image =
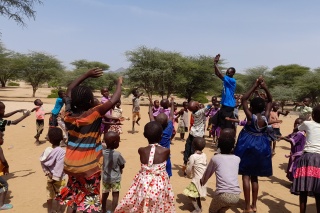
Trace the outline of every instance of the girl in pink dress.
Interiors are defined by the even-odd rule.
[[[139,148],[138,152],[140,156],[141,168],[138,174],[134,178],[131,187],[115,210],[114,213],[154,213],[175,213],[174,196],[173,192],[166,169],[166,162],[170,154],[170,150],[166,148],[162,147],[158,144],[160,142],[162,134],[162,127],[157,121],[151,121],[144,126],[144,135],[148,140],[150,146]]]

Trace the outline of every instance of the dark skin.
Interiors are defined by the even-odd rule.
[[[218,63],[220,59],[220,54],[219,54],[215,56],[214,61],[214,67],[216,76],[219,77],[222,81],[224,76],[225,75],[223,75],[218,66]],[[229,68],[228,70],[227,68],[226,75],[232,78],[235,73],[234,70]]]
[[[290,112],[289,111],[281,112],[283,111],[278,111],[280,107],[280,103],[278,102],[273,102],[272,112],[273,111],[278,113],[278,116],[281,115],[287,116]]]
[[[102,88],[101,91],[101,95],[102,95],[107,98],[109,97],[109,90],[106,88]]]
[[[170,154],[170,149],[165,148],[160,146],[156,146],[154,159],[153,164],[158,164],[162,163],[167,160]],[[151,146],[146,146],[148,147],[142,147],[138,149],[138,152],[140,156],[140,162],[143,164],[148,164],[149,157],[151,149]],[[149,141],[149,144],[152,144],[152,142],[150,143]],[[159,139],[159,141],[157,143],[161,141]]]
[[[248,124],[250,124],[252,120],[252,113],[256,114],[257,116],[257,123],[259,127],[260,128],[264,127],[267,125],[263,119],[261,113],[255,111],[255,109],[249,109],[248,105],[248,101],[250,97],[257,88],[259,87],[265,91],[267,96],[265,112],[265,117],[269,117],[272,106],[272,97],[261,75],[256,81],[249,91],[243,95],[242,100],[242,104],[244,112],[245,112]],[[253,176],[243,175],[242,178],[243,184],[243,188],[245,200],[245,207],[244,211],[249,212],[256,211],[256,204],[259,186],[258,185],[258,180],[257,176]],[[252,191],[252,203],[250,206],[250,183],[251,181]]]
[[[295,133],[299,131],[298,129],[298,125],[299,126],[303,123],[303,119],[299,118],[297,118],[294,123],[293,133]],[[292,142],[290,138],[287,136],[283,137],[285,136],[281,136],[280,139],[283,140],[284,140],[291,143]]]
[[[3,170],[3,174],[6,175],[9,173],[9,166],[5,158],[3,151],[3,150],[0,146],[0,160],[4,166]],[[0,193],[0,206],[3,206],[4,204],[7,193],[7,191]],[[4,142],[3,137],[3,132],[0,132],[0,145],[3,145]]]
[[[15,125],[22,121],[23,120],[30,115],[30,111],[28,111],[24,113],[23,116],[22,116],[19,118],[15,120],[11,121],[11,125]],[[5,112],[5,106],[3,105],[1,106],[0,107],[0,119],[3,118],[4,118]]]
[[[100,104],[96,109],[102,117],[108,111],[120,100],[121,94],[122,77],[119,77],[117,84],[116,90],[111,99],[111,100],[103,104]],[[103,73],[102,69],[98,68],[95,68],[88,71],[84,74],[72,82],[69,86],[66,93],[68,97],[71,97],[71,92],[73,88],[81,84],[85,79],[90,78],[96,78],[100,77],[104,74]],[[78,116],[85,116],[89,113],[91,113],[87,111],[90,109],[79,109],[79,111],[71,115],[75,117]],[[68,213],[76,213],[76,210],[74,210],[70,207],[68,207],[67,212]],[[93,99],[89,101],[92,103],[92,108],[94,105],[94,99]]]
[[[7,118],[19,112],[20,112],[24,113],[23,112],[28,110],[24,109],[18,109],[20,110],[16,110],[12,112],[4,114],[3,117],[3,118]]]
[[[107,149],[117,149],[119,146],[120,138],[119,134],[116,133],[111,131],[112,132],[107,132],[104,137],[107,147]],[[111,208],[112,212],[113,212],[118,204],[119,196],[119,192],[112,192],[112,206]],[[106,212],[107,208],[107,201],[109,194],[109,192],[105,192],[107,193],[102,193],[102,202],[101,200],[102,206],[102,212]],[[124,168],[124,166],[123,164],[120,168],[120,172],[122,173]]]
[[[107,102],[103,104],[101,104],[96,108],[100,115],[103,116],[108,111],[120,100],[121,94],[122,77],[119,77],[117,83],[116,90],[111,99]],[[69,98],[71,96],[71,92],[73,88],[81,84],[85,79],[90,78],[96,78],[100,77],[104,74],[103,73],[102,69],[98,68],[95,68],[88,71],[84,74],[72,82],[69,86],[67,90],[66,94]],[[90,112],[85,112],[89,109],[79,109],[79,111],[78,112],[74,112],[73,117],[78,116],[82,114],[84,117],[85,115]],[[92,108],[94,105],[94,99],[93,99],[89,101],[92,103]]]
[[[166,115],[166,121],[165,123],[164,118],[160,117],[157,121],[161,123],[160,124],[163,126],[166,122],[167,124],[168,120],[172,120],[174,117],[174,99],[172,96],[171,101],[171,109],[169,118],[168,119]],[[149,110],[149,115],[150,121],[154,121],[156,120],[153,115],[152,108],[152,101],[150,101]],[[160,115],[159,113],[158,117]]]

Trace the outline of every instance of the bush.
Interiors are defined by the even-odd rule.
[[[16,87],[20,86],[20,84],[15,82],[8,82],[8,86],[18,86]]]
[[[46,97],[49,98],[58,98],[59,96],[58,95],[58,91],[60,90],[56,89],[52,89],[51,92],[51,94]]]
[[[205,94],[196,94],[192,99],[201,103],[208,103],[209,101],[206,96]]]

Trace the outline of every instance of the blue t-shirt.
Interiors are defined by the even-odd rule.
[[[160,142],[159,144],[163,147],[171,149],[170,148],[170,141],[173,131],[174,126],[172,121],[168,121],[168,125],[167,126],[163,131],[162,137]],[[168,174],[169,177],[173,176],[172,175],[172,169],[170,157],[167,160],[166,170]]]
[[[51,112],[52,114],[57,115],[58,115],[60,111],[64,104],[63,99],[59,97],[56,99],[56,102],[54,108]]]
[[[223,78],[223,87],[221,103],[224,106],[235,107],[235,102],[234,95],[236,87],[236,81],[235,79],[230,77],[226,75]]]

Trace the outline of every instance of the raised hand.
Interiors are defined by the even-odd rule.
[[[88,69],[87,74],[86,72],[88,79],[89,77],[92,78],[97,78],[103,75],[103,70],[100,68],[94,68],[89,70]]]
[[[220,54],[217,54],[214,59],[214,63],[217,64],[218,63],[220,58]]]
[[[121,76],[119,76],[118,81],[118,83],[122,84],[123,82],[123,77]]]
[[[24,112],[23,115],[28,116],[32,113],[28,110],[29,111]]]

